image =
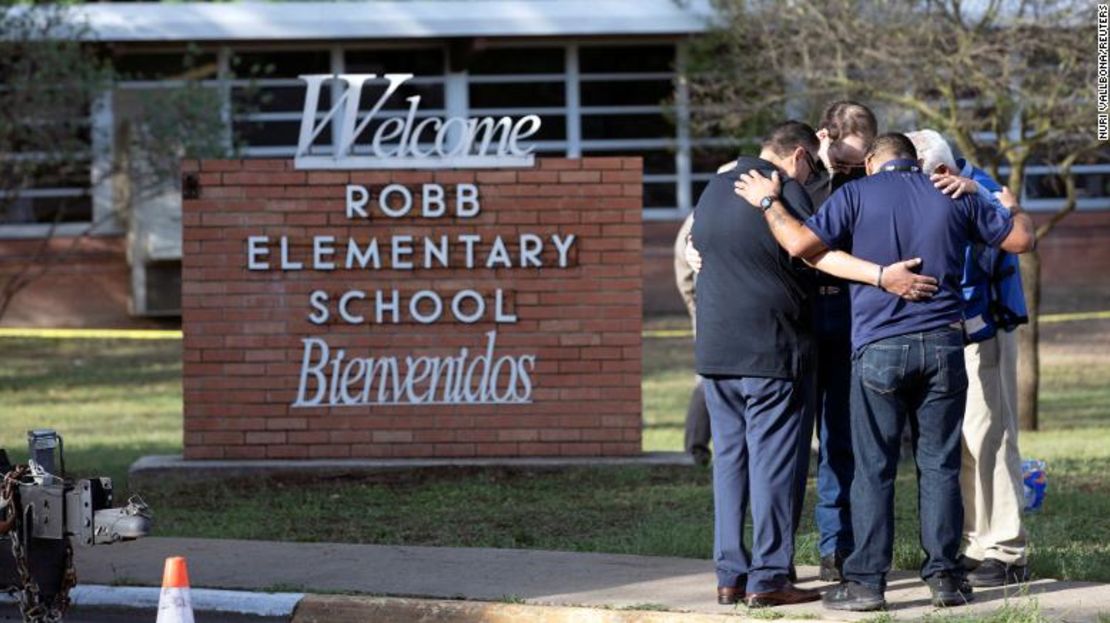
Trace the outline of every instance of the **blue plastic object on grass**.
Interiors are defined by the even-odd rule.
[[[1024,488],[1024,511],[1029,512],[1036,512],[1042,509],[1047,489],[1047,478],[1045,461],[1031,459],[1022,461],[1022,468]]]

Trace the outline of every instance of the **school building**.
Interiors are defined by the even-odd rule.
[[[144,160],[124,130],[134,109],[149,95],[196,79],[215,96],[212,115],[226,122],[226,141],[244,159],[292,157],[297,144],[305,91],[301,74],[413,73],[402,94],[422,97],[418,117],[539,115],[543,125],[530,142],[538,157],[636,156],[643,157],[643,278],[645,314],[683,313],[673,282],[671,252],[675,232],[717,166],[737,156],[738,144],[725,139],[693,137],[688,124],[691,103],[684,79],[685,42],[709,28],[708,3],[665,0],[481,0],[471,1],[413,0],[405,2],[131,3],[81,5],[77,9],[124,77],[88,111],[93,144],[88,175],[23,192],[0,216],[0,278],[5,279],[32,264],[48,268],[17,295],[0,326],[119,327],[174,325],[181,314],[181,180],[146,178],[134,164]],[[1041,246],[1047,287],[1110,291],[1110,279],[1102,269],[1110,255],[1110,164],[1078,166],[1079,214],[1071,215]],[[1031,167],[1023,204],[1044,216],[1059,206],[1061,189],[1047,167]],[[383,115],[405,115],[402,96],[400,106],[383,110]],[[56,224],[57,206],[66,203],[64,218]],[[125,175],[116,171],[121,162],[132,163]]]

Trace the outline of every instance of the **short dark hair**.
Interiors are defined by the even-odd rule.
[[[868,158],[879,155],[892,159],[908,159],[916,161],[918,158],[916,150],[912,142],[906,135],[895,132],[879,135],[872,143],[870,148],[867,153]]]
[[[799,121],[789,120],[775,126],[762,143],[762,147],[771,151],[781,157],[789,156],[797,147],[801,146],[809,152],[816,152],[819,148],[819,142],[815,132],[811,126]]]
[[[841,100],[832,103],[826,109],[822,118],[821,127],[827,130],[829,137],[832,141],[837,141],[848,135],[856,135],[864,138],[868,144],[877,136],[877,121],[873,112],[865,105],[849,100]]]

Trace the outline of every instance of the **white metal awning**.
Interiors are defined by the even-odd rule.
[[[711,11],[706,0],[559,0],[378,0],[359,2],[312,2],[162,3],[95,3],[75,5],[73,11],[86,20],[96,38],[103,41],[136,42],[346,39],[350,40],[407,39],[463,37],[508,37],[682,35],[705,31]]]

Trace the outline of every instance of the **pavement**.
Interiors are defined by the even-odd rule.
[[[718,606],[715,601],[715,579],[711,560],[545,551],[198,539],[148,538],[133,542],[76,551],[76,564],[81,585],[102,585],[105,593],[133,586],[159,586],[165,557],[186,556],[193,587],[277,593],[282,600],[304,593],[290,619],[296,623],[354,621],[637,621],[643,623],[721,621],[748,614],[744,608]],[[978,589],[974,604],[949,611],[955,614],[990,613],[1001,607],[1037,605],[1048,619],[1098,623],[1110,614],[1110,584],[1040,580],[1022,589]],[[887,594],[890,614],[900,620],[915,620],[933,613],[927,588],[913,573],[892,573]],[[816,603],[774,609],[782,620],[852,621],[875,616],[826,610]],[[816,588],[830,586],[816,581],[816,567],[799,568],[801,585]]]

